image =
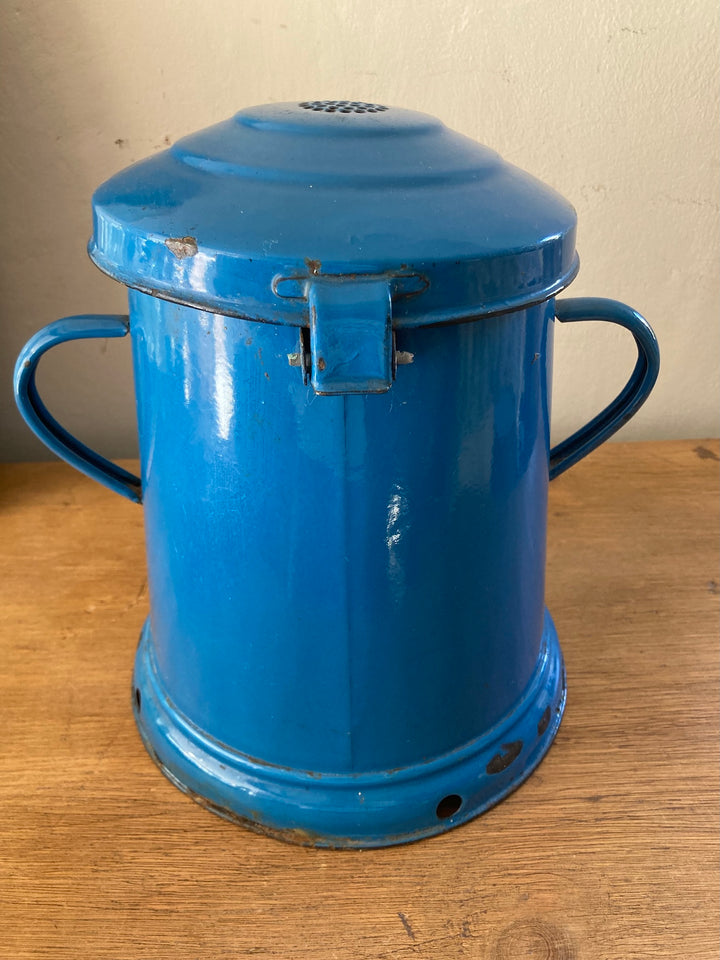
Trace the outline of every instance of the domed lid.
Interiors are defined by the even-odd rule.
[[[427,114],[356,101],[310,101],[246,108],[231,119],[184,138],[170,148],[113,176],[93,195],[94,233],[88,251],[98,267],[127,285],[170,299],[224,314],[311,327],[312,304],[338,301],[333,282],[366,280],[363,290],[352,295],[356,307],[387,288],[393,327],[457,321],[518,308],[551,297],[571,281],[577,269],[574,209],[553,190]]]

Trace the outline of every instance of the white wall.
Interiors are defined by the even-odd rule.
[[[4,81],[0,109],[0,189],[2,193],[0,336],[0,428],[5,459],[46,457],[13,408],[10,391],[11,367],[19,347],[38,326],[71,313],[124,311],[123,289],[99,273],[86,258],[91,192],[106,177],[182,135],[227,117],[242,106],[271,101],[334,98],[372,100],[424,110],[486,144],[558,189],[578,208],[581,272],[571,289],[573,295],[601,295],[625,300],[645,314],[657,330],[662,352],[662,373],[654,394],[620,439],[704,436],[718,433],[718,38],[716,0],[577,0],[305,0],[8,0],[0,10]],[[87,441],[113,456],[129,455],[135,444],[130,365],[125,342],[64,345],[43,361],[39,381],[49,407]],[[629,336],[619,330],[588,324],[557,329],[553,433],[558,439],[602,406],[628,374],[634,358]]]

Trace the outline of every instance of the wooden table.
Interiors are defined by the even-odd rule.
[[[246,831],[206,813],[166,781],[146,754],[134,729],[129,700],[134,647],[147,608],[141,510],[57,463],[10,465],[0,468],[1,585],[0,954],[3,958],[172,958],[178,960],[255,957],[288,960],[601,960],[718,958],[718,695],[717,442],[608,444],[552,484],[547,595],[566,654],[569,688],[567,712],[555,744],[539,769],[521,789],[479,819],[440,837],[386,850],[334,852],[294,847]]]

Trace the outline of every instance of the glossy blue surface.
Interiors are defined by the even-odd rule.
[[[309,289],[310,343],[310,367],[312,388],[318,395],[329,395],[386,392],[392,386],[393,366],[393,348],[391,286],[386,277],[348,281],[315,279]]]
[[[63,428],[48,411],[38,392],[35,379],[39,359],[53,346],[70,340],[125,337],[129,329],[129,317],[114,315],[80,315],[59,320],[49,324],[32,337],[24,347],[17,360],[14,375],[15,398],[21,413],[33,432],[57,455],[85,474],[134,501],[141,502],[141,483],[140,479],[93,451]]]
[[[558,644],[544,618],[544,567],[549,425],[548,399],[553,323],[553,303],[476,323],[398,331],[397,349],[414,354],[414,363],[401,367],[389,393],[319,397],[287,359],[298,347],[295,328],[241,321],[176,305],[131,290],[130,309],[138,403],[151,614],[136,668],[140,728],[160,763],[179,781],[217,806],[273,831],[300,830],[329,845],[396,843],[452,826],[435,811],[447,793],[462,797],[461,821],[480,811],[529,774],[528,757],[538,759],[553,733],[536,731],[546,709],[561,710],[563,691]],[[256,784],[264,771],[281,792],[299,777],[305,790],[330,776],[335,804],[318,787],[290,817],[293,801],[265,795]],[[510,741],[524,744],[501,778],[482,771],[506,741],[490,732],[503,723],[514,731]],[[223,752],[224,776],[209,756],[214,743]],[[391,787],[398,774],[396,803],[374,781]],[[456,768],[452,757],[459,750],[468,760]],[[526,692],[538,671],[541,675],[528,702]],[[198,743],[184,741],[188,727],[196,731]],[[541,669],[551,647],[553,668]]]
[[[392,109],[286,104],[250,110],[116,176],[96,194],[92,255],[101,267],[129,285],[129,317],[71,317],[48,326],[29,341],[15,366],[17,404],[31,428],[58,455],[122,495],[144,503],[151,612],[135,658],[134,703],[139,730],[152,756],[174,782],[216,813],[295,842],[332,846],[379,846],[417,839],[466,821],[503,797],[529,775],[556,735],[565,701],[565,677],[557,635],[543,603],[548,482],[614,433],[643,403],[658,376],[657,342],[645,319],[624,304],[600,299],[553,300],[577,269],[574,211],[556,194],[425,115]],[[69,434],[47,411],[34,385],[38,361],[51,346],[72,339],[128,335],[132,337],[141,459],[140,479],[104,459]],[[604,320],[622,325],[634,336],[639,358],[625,388],[599,415],[552,451],[549,446],[549,400],[555,321]]]
[[[575,433],[552,449],[550,455],[550,479],[554,478],[577,462],[619,430],[642,406],[654,386],[658,376],[660,364],[659,347],[653,330],[644,318],[631,307],[614,300],[599,298],[570,298],[556,302],[556,318],[562,322],[602,321],[614,323],[627,329],[634,338],[638,353],[638,357],[632,372],[624,388],[611,403]]]
[[[131,286],[220,313],[302,326],[307,324],[306,281],[315,275],[385,274],[415,282],[422,294],[394,296],[393,321],[395,328],[456,320],[516,308],[551,297],[571,281],[578,267],[575,245],[576,214],[570,204],[548,186],[506,162],[493,151],[449,129],[430,115],[393,107],[372,113],[313,110],[295,102],[247,108],[231,119],[183,139],[170,148],[117,174],[97,190],[93,199],[94,235],[88,251],[101,270]]]
[[[564,710],[566,691],[564,668],[555,630],[547,614],[537,666],[528,686],[519,696],[511,714],[496,726],[455,751],[409,767],[365,773],[319,774],[265,763],[231,749],[209,737],[175,710],[159,677],[148,624],[142,634],[134,674],[134,710],[140,733],[151,756],[173,783],[211,811],[250,828],[297,844],[334,847],[377,847],[416,840],[460,825],[501,800],[531,774],[554,740]]]
[[[484,322],[402,331],[397,346],[414,354],[414,363],[401,367],[391,391],[383,395],[318,397],[287,360],[298,339],[295,328],[241,321],[170,304],[131,290],[130,305],[138,403],[153,645],[161,681],[176,708],[214,739],[267,762],[326,774],[402,768],[456,749],[503,719],[528,683],[538,659],[542,631],[548,451],[548,369],[552,346],[552,303]]]

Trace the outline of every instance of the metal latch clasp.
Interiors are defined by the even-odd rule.
[[[413,356],[407,352],[397,351],[392,326],[391,296],[396,278],[387,276],[316,276],[307,279],[304,292],[309,306],[309,329],[302,329],[300,349],[287,357],[291,365],[302,367],[305,379],[310,381],[316,393],[322,395],[382,393],[390,389],[398,364],[412,362]]]

